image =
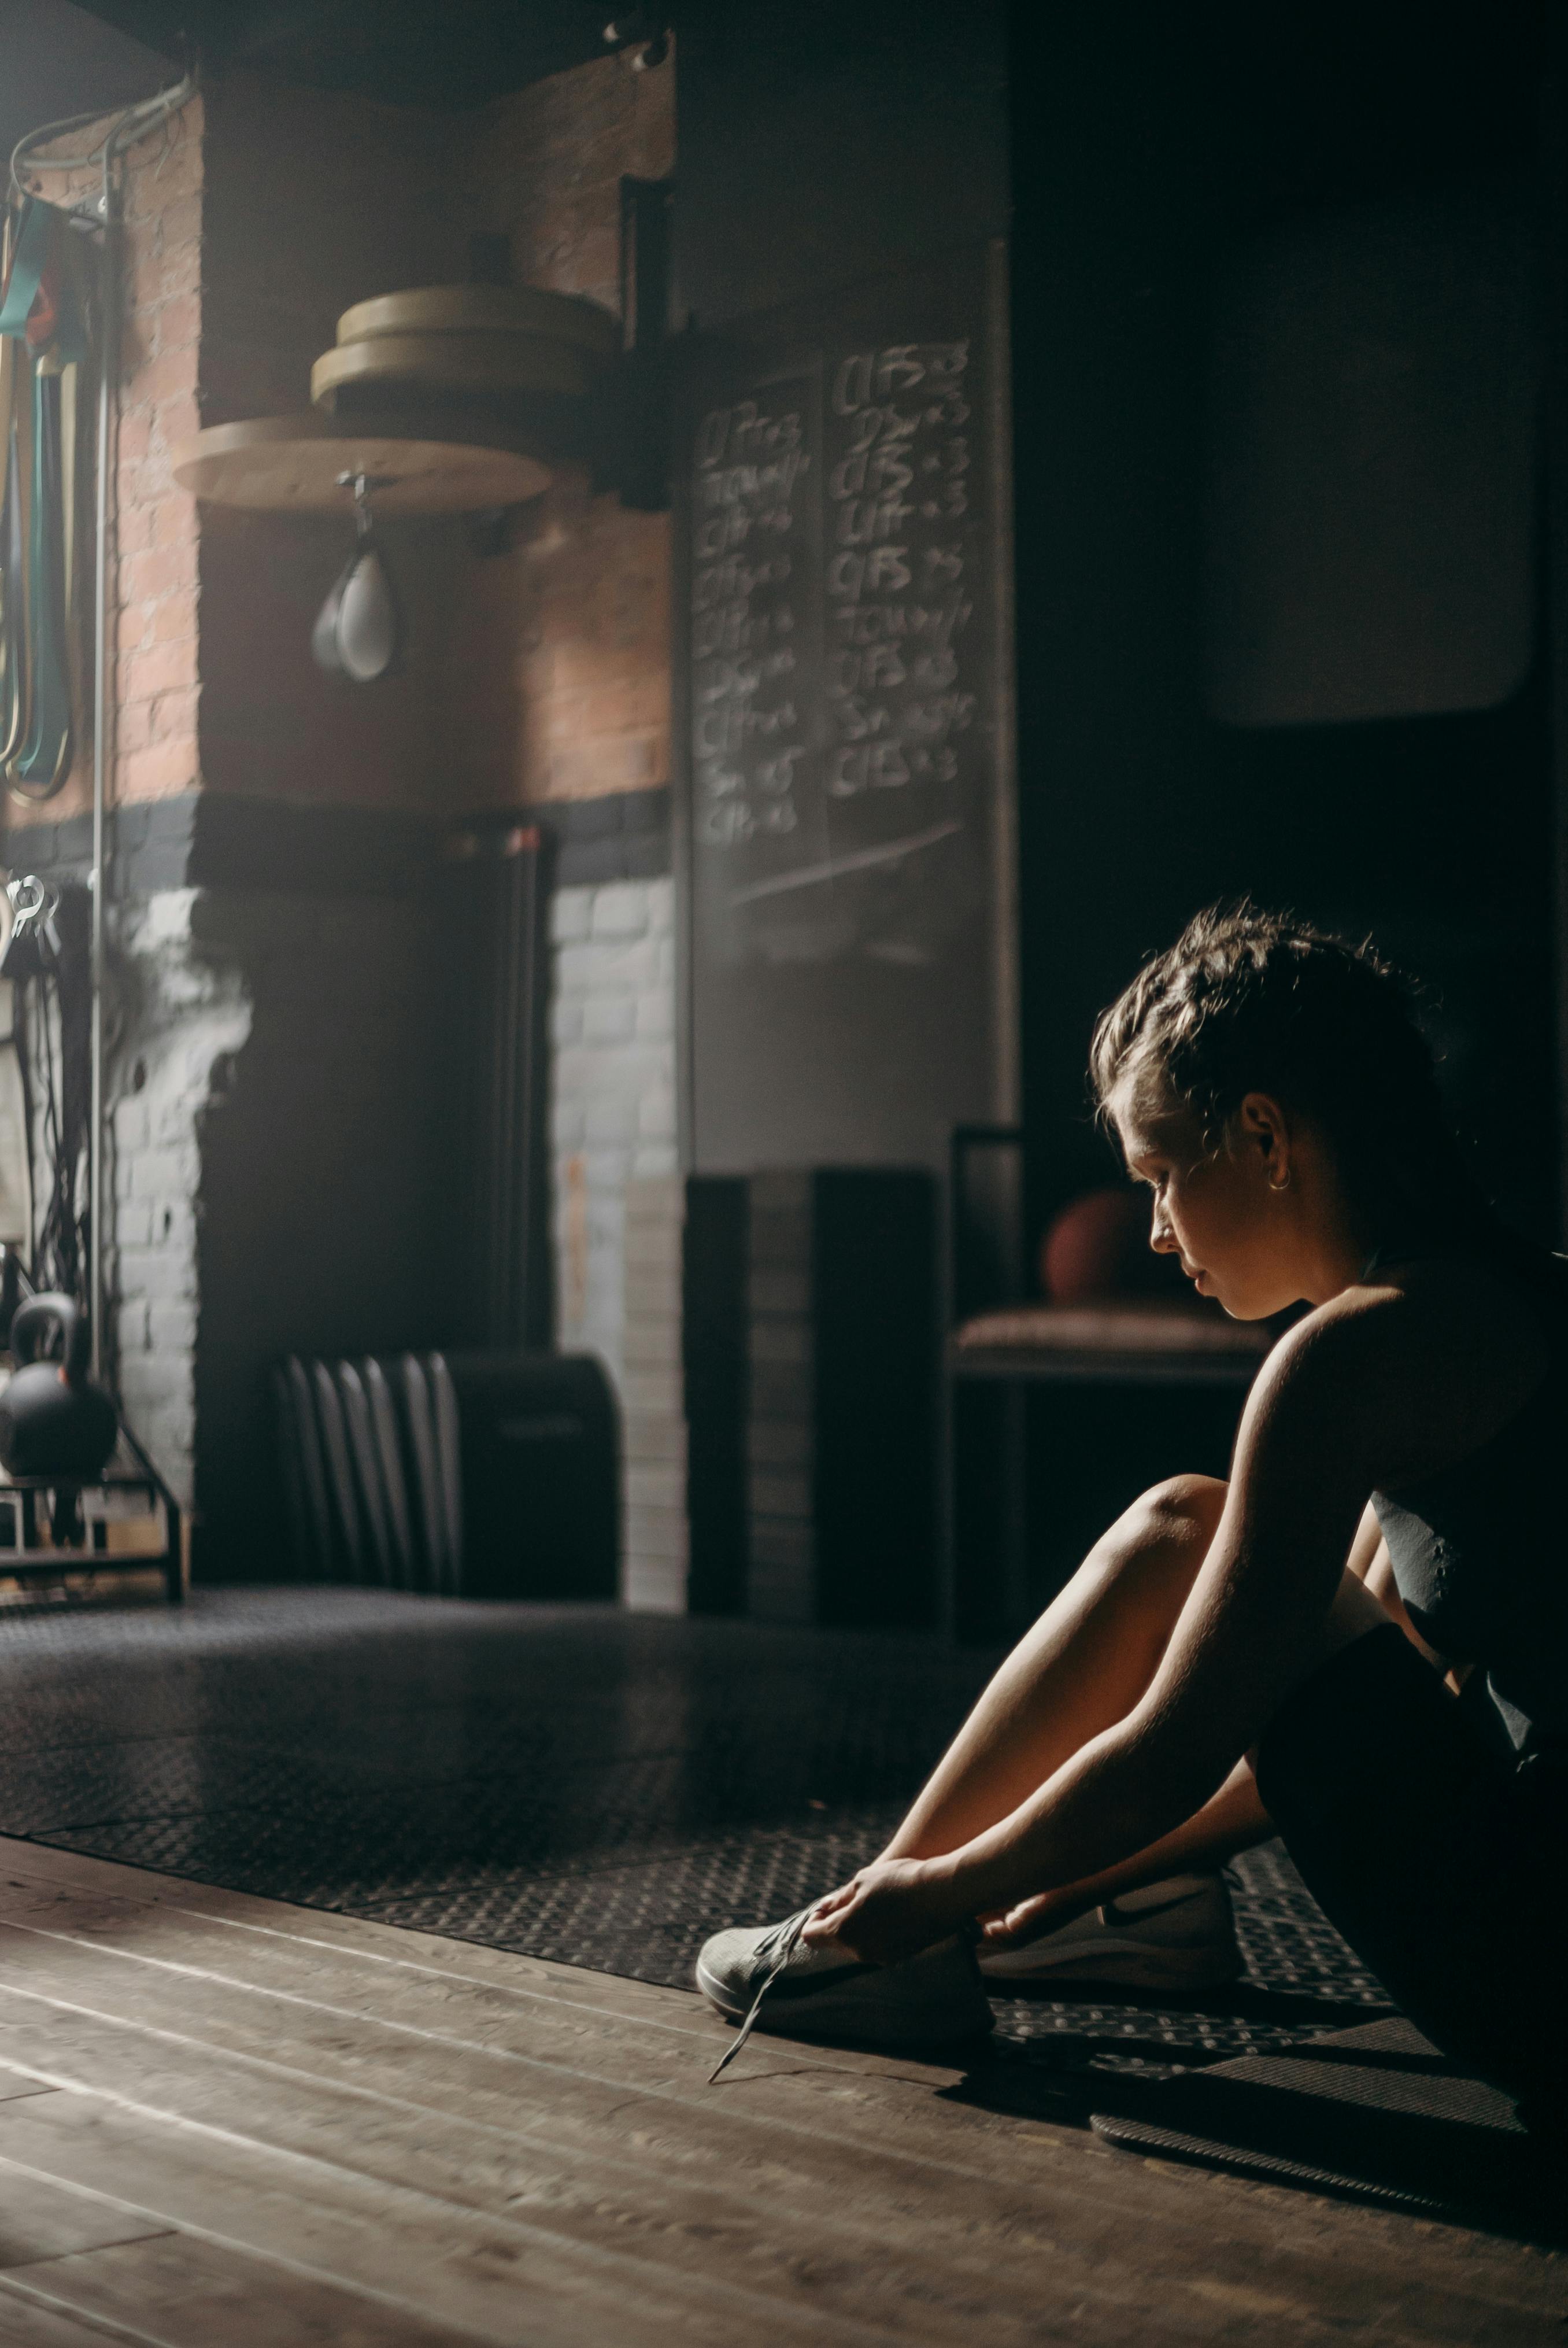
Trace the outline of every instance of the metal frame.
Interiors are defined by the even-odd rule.
[[[948,1372],[955,1379],[1020,1383],[1102,1383],[1153,1386],[1247,1387],[1255,1377],[1264,1354],[1212,1355],[1175,1353],[1165,1354],[1065,1350],[1049,1353],[1023,1348],[965,1349],[949,1341]]]
[[[64,1478],[15,1478],[0,1484],[0,1576],[59,1579],[68,1574],[161,1570],[169,1601],[182,1602],[189,1590],[189,1551],[183,1515],[154,1470],[112,1473],[84,1482]],[[143,1493],[149,1502],[147,1514],[159,1524],[159,1546],[149,1550],[113,1551],[108,1545],[108,1516],[88,1514],[82,1506],[88,1494]],[[40,1502],[56,1522],[65,1512],[82,1525],[82,1539],[58,1542],[40,1539]]]

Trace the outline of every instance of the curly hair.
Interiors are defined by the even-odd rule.
[[[1314,1118],[1325,1132],[1351,1200],[1379,1235],[1434,1222],[1491,1223],[1491,1211],[1464,1165],[1442,1106],[1431,1050],[1416,1020],[1412,988],[1367,943],[1352,944],[1284,913],[1264,911],[1245,901],[1207,908],[1192,921],[1173,946],[1148,961],[1095,1025],[1090,1076],[1102,1118],[1118,1091],[1144,1105],[1173,1098],[1195,1115],[1205,1152],[1223,1147],[1228,1122],[1249,1091],[1266,1092]]]

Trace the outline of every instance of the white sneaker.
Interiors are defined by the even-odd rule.
[[[1069,1979],[1197,1991],[1236,1979],[1243,1970],[1228,1889],[1219,1874],[1182,1875],[1117,1897],[1066,1924],[1044,1931],[1024,1943],[993,1948],[981,1943],[978,1968],[988,1982],[1002,1988]]]
[[[768,2034],[904,2045],[957,2041],[991,2029],[993,2018],[969,1941],[956,1935],[897,1964],[875,1967],[831,1947],[809,1946],[798,1937],[809,1909],[778,1925],[722,1931],[704,1943],[695,1965],[696,1986],[723,2016],[739,2024],[750,2015],[765,1987],[756,2026]]]

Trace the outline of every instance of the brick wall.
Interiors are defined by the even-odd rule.
[[[118,1388],[131,1425],[179,1498],[188,1505],[194,1496],[196,1323],[200,1303],[196,1204],[200,1189],[200,1124],[218,1079],[248,1038],[251,1010],[238,972],[203,960],[192,936],[198,892],[184,888],[159,891],[122,905],[116,946],[117,991],[124,1023],[111,1075],[112,1120],[106,1187],[113,1200],[112,1242],[106,1267],[109,1294],[116,1300],[114,1346]]]
[[[554,1046],[551,1129],[557,1241],[559,1334],[563,1345],[595,1349],[620,1380],[623,1361],[625,1197],[630,1180],[675,1173],[672,889],[668,880],[558,890],[553,902],[551,1038]]]
[[[118,442],[114,796],[122,801],[160,798],[189,788],[197,779],[199,702],[196,584],[199,537],[196,503],[171,480],[171,456],[197,429],[205,112],[197,98],[169,126],[130,154],[125,185],[124,229],[127,290]]]
[[[679,1227],[675,1107],[675,967],[672,883],[662,878],[559,889],[553,907],[551,1128],[559,1342],[600,1354],[621,1399],[627,1467],[623,1590],[629,1605],[666,1610],[685,1604],[684,1430],[679,1409]],[[671,518],[626,510],[570,468],[529,510],[505,557],[472,565],[460,579],[449,670],[454,731],[466,784],[477,803],[579,802],[665,788],[670,782]],[[634,76],[621,59],[609,58],[550,79],[485,110],[463,182],[466,229],[508,234],[516,279],[619,306],[620,176],[666,177],[674,164],[674,67]]]
[[[528,515],[507,556],[471,566],[461,580],[452,654],[452,710],[466,780],[481,803],[589,797],[667,785],[670,750],[670,517],[625,510],[576,468],[565,470]],[[605,57],[496,103],[479,115],[457,193],[466,231],[507,234],[517,282],[589,297],[618,312],[620,176],[665,177],[674,167],[674,66],[634,75],[620,57]]]

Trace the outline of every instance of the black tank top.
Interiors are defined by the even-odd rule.
[[[1440,1471],[1372,1497],[1401,1599],[1421,1637],[1450,1663],[1473,1665],[1514,1748],[1522,1752],[1568,1740],[1568,1262],[1542,1254],[1535,1270],[1522,1251],[1505,1264],[1491,1262],[1489,1267],[1526,1297],[1541,1325],[1550,1355],[1545,1377],[1512,1418],[1477,1450]]]

